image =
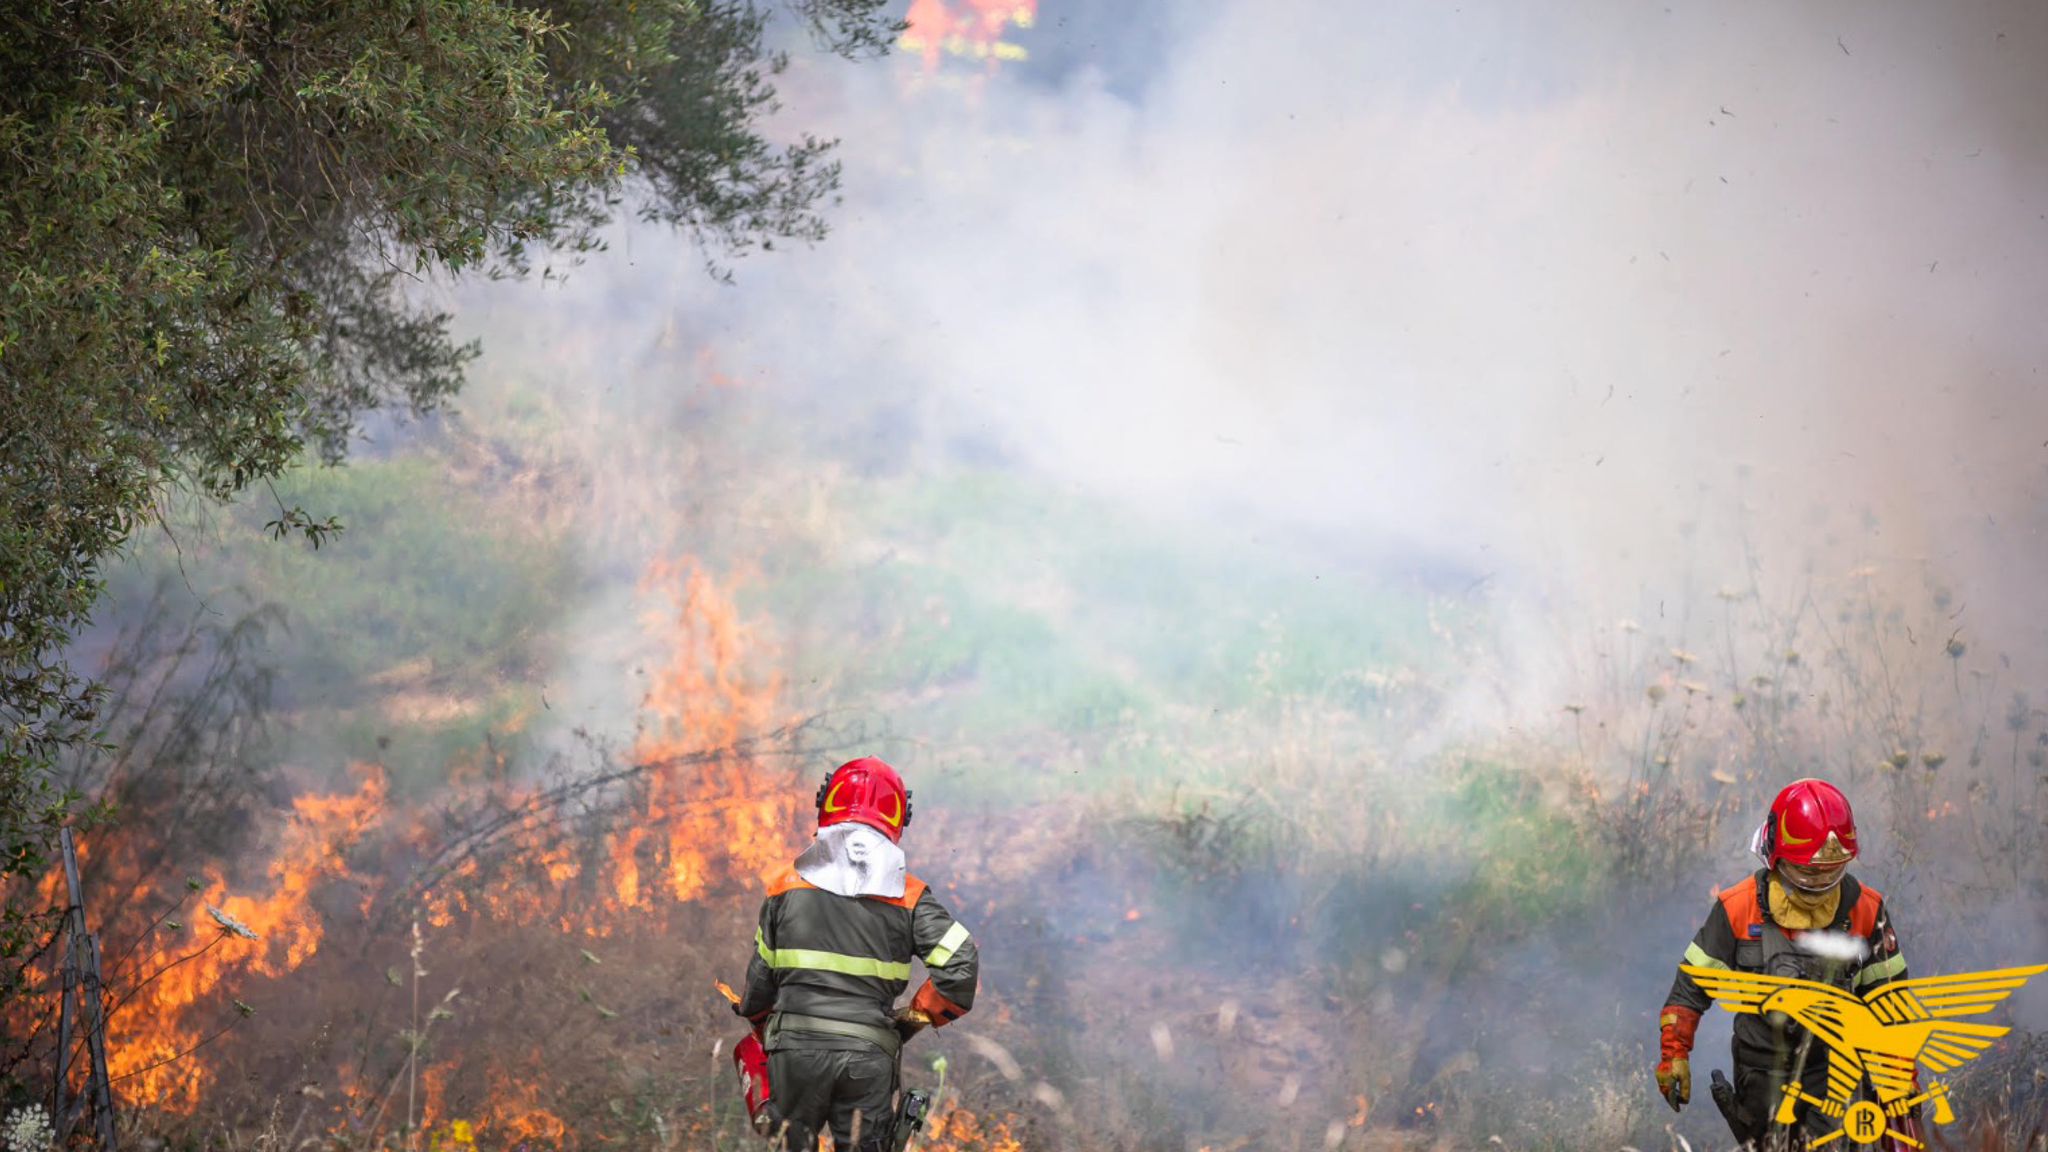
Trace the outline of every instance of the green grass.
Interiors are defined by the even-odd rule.
[[[293,603],[296,617],[317,640],[315,683],[325,690],[347,693],[365,678],[404,663],[425,660],[434,675],[454,674],[473,683],[527,671],[545,654],[530,643],[548,624],[572,578],[566,554],[514,526],[495,525],[485,503],[448,485],[430,460],[415,458],[301,472],[279,490],[285,501],[340,516],[349,531],[317,551],[287,541],[247,550],[251,585]]]
[[[1443,646],[1430,634],[1425,593],[1356,575],[1319,575],[1284,557],[1240,553],[1191,531],[1158,527],[1138,513],[1067,493],[1028,473],[965,472],[869,482],[839,497],[842,531],[865,545],[864,559],[792,555],[766,565],[767,582],[748,602],[775,620],[804,620],[808,638],[792,681],[831,683],[827,706],[875,714],[912,745],[953,768],[944,787],[948,802],[998,804],[1073,792],[1158,791],[1204,776],[1226,781],[1241,765],[1203,766],[1167,754],[1145,736],[1181,735],[1234,718],[1266,722],[1283,703],[1300,700],[1359,717],[1384,711],[1383,682],[1437,661]]]
[[[201,540],[183,539],[183,554],[157,533],[143,540],[114,579],[114,603],[143,602],[148,589],[167,577],[185,580],[201,601],[214,602],[230,587],[252,602],[282,605],[287,631],[271,641],[280,666],[277,705],[300,720],[301,737],[334,738],[344,755],[429,764],[481,743],[485,731],[503,732],[516,717],[509,686],[535,676],[557,648],[560,611],[575,583],[569,554],[560,544],[496,517],[485,500],[450,483],[436,458],[417,454],[297,472],[277,485],[278,498],[320,517],[336,516],[346,528],[316,550],[300,538],[272,539],[263,527],[276,510],[267,490],[237,505]],[[420,722],[395,721],[379,710],[394,694],[419,695]]]
[[[1463,759],[1437,777],[1442,791],[1433,802],[1439,827],[1453,830],[1453,858],[1469,862],[1472,871],[1457,899],[1503,933],[1551,922],[1596,903],[1606,892],[1596,830],[1587,826],[1586,814],[1576,814],[1544,798],[1543,781],[1536,773],[1492,760]]]
[[[1195,762],[1173,748],[1224,743],[1301,702],[1360,723],[1386,723],[1388,677],[1426,678],[1445,647],[1431,632],[1426,591],[1355,573],[1314,571],[1286,552],[1249,550],[1062,487],[1042,475],[968,468],[843,480],[827,495],[833,536],[724,524],[715,507],[688,546],[778,643],[774,663],[752,671],[782,675],[791,707],[858,715],[893,734],[940,803],[993,806],[1075,794],[1155,797],[1183,784],[1226,786],[1243,765],[1222,755]],[[549,437],[564,418],[547,388],[505,385],[474,398],[460,439],[485,445],[486,468],[452,466],[453,446],[428,437],[388,458],[299,471],[277,486],[280,500],[347,526],[321,549],[264,533],[277,504],[263,491],[233,509],[204,544],[188,544],[181,568],[200,595],[229,586],[285,608],[290,634],[280,640],[284,705],[351,755],[435,762],[519,723],[524,695],[571,646],[570,609],[630,591],[580,585],[573,544],[516,521],[490,476],[575,458]],[[118,582],[129,599],[179,562],[161,539],[150,539]],[[464,702],[438,711],[385,707],[406,693]],[[765,433],[735,416],[742,441]]]

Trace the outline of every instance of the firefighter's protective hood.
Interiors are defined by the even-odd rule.
[[[901,898],[906,892],[907,862],[902,848],[882,833],[864,824],[849,822],[823,827],[794,863],[795,870],[806,883],[845,897],[876,896],[892,899]]]
[[[1772,872],[1768,884],[1768,905],[1772,920],[1785,929],[1802,931],[1826,928],[1833,923],[1840,904],[1842,890],[1839,884],[1823,892],[1809,892],[1783,882],[1778,873]]]

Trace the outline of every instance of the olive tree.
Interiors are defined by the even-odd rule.
[[[364,413],[394,406],[425,413],[457,390],[474,349],[451,339],[447,316],[416,306],[406,286],[424,273],[523,275],[539,255],[588,252],[622,210],[675,225],[702,241],[714,274],[751,247],[819,239],[839,174],[826,139],[771,142],[760,127],[786,59],[775,47],[768,11],[741,0],[13,0],[0,6],[0,878],[38,875],[68,799],[50,782],[57,757],[95,740],[96,685],[63,657],[102,592],[101,566],[179,492],[226,501],[312,453],[339,460]],[[822,46],[851,58],[883,51],[897,30],[876,0],[797,0],[786,12]],[[339,525],[281,505],[271,529],[319,541]]]

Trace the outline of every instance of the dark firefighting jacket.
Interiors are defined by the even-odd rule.
[[[1772,921],[1765,893],[1770,870],[1764,869],[1721,893],[1684,955],[1684,963],[1698,967],[1775,974],[1830,984],[1861,997],[1890,982],[1907,978],[1907,969],[1881,892],[1845,875],[1835,917],[1827,929],[1863,940],[1868,953],[1861,961],[1828,961],[1798,950],[1793,943],[1801,933],[1782,929]],[[1736,1069],[1774,1069],[1789,1073],[1804,1036],[1802,1028],[1781,1016],[1745,1013],[1734,1016],[1732,1048]],[[1712,1001],[1695,980],[1681,969],[1676,976],[1665,1006],[1704,1014]],[[1826,1074],[1826,1044],[1809,1044],[1802,1079]]]
[[[840,896],[807,883],[791,869],[772,881],[758,920],[755,954],[748,965],[745,991],[736,1011],[758,1025],[781,1013],[791,1028],[806,1031],[802,1018],[840,1022],[894,1033],[893,1006],[910,981],[913,957],[923,961],[929,977],[910,1005],[943,1026],[971,1010],[978,982],[978,950],[966,927],[958,922],[919,878],[909,877],[902,898]]]

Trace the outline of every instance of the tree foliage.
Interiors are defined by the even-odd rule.
[[[100,566],[179,489],[223,500],[278,474],[309,451],[338,460],[365,412],[392,406],[427,412],[457,389],[474,350],[451,339],[446,316],[414,305],[406,288],[425,273],[525,274],[537,254],[588,252],[622,205],[692,232],[717,260],[783,239],[816,240],[839,175],[826,140],[773,144],[762,129],[785,58],[771,48],[768,13],[743,0],[404,0],[14,0],[0,7],[0,390],[0,877],[36,873],[64,800],[51,781],[57,756],[94,736],[96,686],[64,661],[65,645],[88,620],[101,589]],[[825,45],[849,57],[882,50],[894,31],[877,0],[797,0],[793,10]],[[283,507],[274,528],[319,537],[334,526]]]

